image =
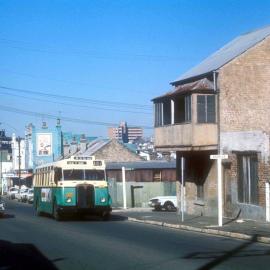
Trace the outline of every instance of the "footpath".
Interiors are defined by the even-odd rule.
[[[217,217],[196,216],[184,214],[184,221],[181,220],[181,215],[175,212],[155,211],[149,208],[131,208],[129,209],[113,209],[113,213],[126,217],[129,221],[166,227],[174,229],[177,229],[222,236],[235,238],[268,244],[270,244],[270,223],[260,221],[236,219],[223,218],[223,227],[219,227]]]

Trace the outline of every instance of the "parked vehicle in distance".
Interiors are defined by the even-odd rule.
[[[15,187],[11,187],[8,191],[8,195],[7,193],[9,199],[15,199],[15,194],[17,194],[19,190],[19,189]]]
[[[28,191],[28,189],[21,189],[18,191],[19,192],[15,194],[15,198],[20,202],[26,202],[26,195]]]
[[[28,191],[26,195],[26,201],[29,203],[33,203],[34,197],[34,193],[33,188],[29,188],[31,189],[28,189]]]
[[[160,211],[163,209],[167,210],[168,211],[175,211],[177,207],[177,197],[175,196],[156,196],[158,197],[151,198],[148,203],[151,208],[152,206],[155,210]]]
[[[3,217],[5,213],[5,205],[1,198],[0,199],[0,217]]]

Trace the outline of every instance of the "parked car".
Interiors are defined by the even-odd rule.
[[[0,199],[0,217],[3,217],[5,213],[5,205],[1,198]]]
[[[11,187],[8,192],[8,198],[11,199],[15,199],[15,194],[19,193],[18,192],[18,188],[14,187]]]
[[[175,211],[177,206],[177,197],[175,196],[156,196],[158,197],[151,198],[148,203],[151,208],[152,206],[155,210],[159,211],[163,209],[164,209],[168,211]]]
[[[26,196],[26,201],[29,203],[33,203],[34,196],[34,192],[32,188],[30,188],[27,193]]]
[[[21,189],[18,191],[19,192],[15,194],[15,199],[16,199],[20,202],[26,202],[26,195],[28,191],[28,189]]]

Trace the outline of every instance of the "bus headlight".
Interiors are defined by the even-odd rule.
[[[103,203],[106,202],[106,198],[102,197],[104,198],[101,198],[101,202]]]

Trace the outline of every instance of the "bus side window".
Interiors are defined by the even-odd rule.
[[[55,174],[54,172],[54,180],[55,184],[57,184],[59,180],[60,181],[62,177],[62,169],[58,167],[55,167],[54,170]]]

